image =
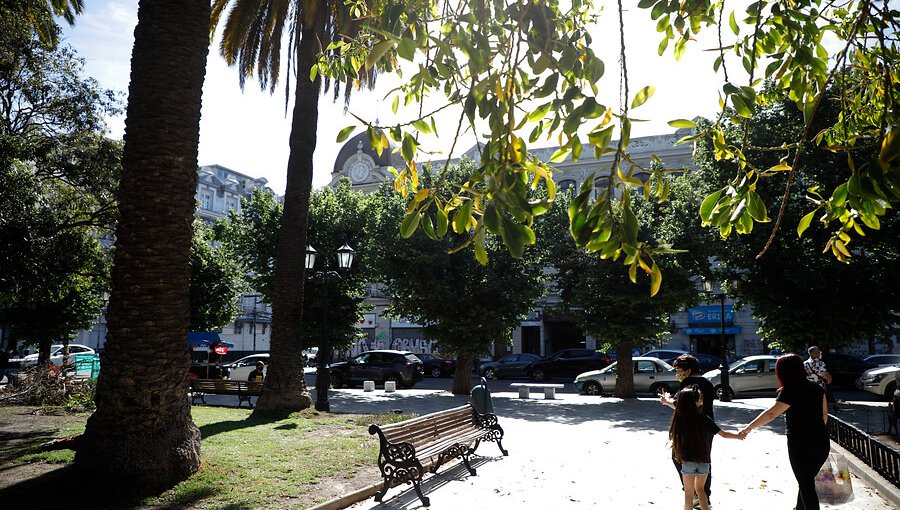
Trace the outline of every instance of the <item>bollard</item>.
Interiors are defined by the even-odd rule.
[[[395,392],[396,390],[396,382],[394,381],[385,381],[384,386],[384,391],[388,393],[391,392]]]
[[[366,380],[368,381],[364,381],[364,385],[363,388],[365,392],[371,392],[375,390],[375,383],[374,381],[370,381]]]

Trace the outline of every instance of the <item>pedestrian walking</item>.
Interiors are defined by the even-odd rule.
[[[791,467],[798,484],[798,493],[795,510],[816,510],[820,508],[815,488],[815,476],[829,455],[830,449],[830,440],[827,428],[828,408],[824,390],[821,386],[807,379],[807,373],[801,358],[795,354],[786,354],[778,359],[776,366],[776,375],[780,385],[775,403],[746,426],[739,434],[744,437],[752,430],[770,422],[782,414],[786,414],[786,424],[785,433],[787,437],[788,455]]]
[[[714,422],[714,414],[713,403],[715,396],[715,390],[711,382],[702,376],[698,360],[690,354],[684,354],[673,360],[673,365],[682,390],[690,387],[697,386],[703,397],[702,413]],[[660,402],[676,410],[676,401],[663,391],[660,397]],[[711,471],[705,477],[704,491],[708,499],[711,497]],[[683,482],[682,473],[682,464],[673,453],[673,462],[679,477]],[[714,435],[708,437],[708,451],[712,449]],[[695,507],[699,507],[699,497],[694,501]]]
[[[710,506],[705,487],[711,468],[710,448],[713,437],[718,436],[733,439],[744,439],[738,434],[724,431],[707,415],[703,413],[704,397],[698,385],[694,385],[677,392],[675,408],[669,430],[673,458],[680,463],[682,480],[684,491],[684,510],[691,510],[696,496],[700,510],[709,510]]]

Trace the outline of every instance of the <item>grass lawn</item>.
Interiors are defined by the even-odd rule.
[[[354,415],[319,413],[310,409],[277,421],[251,418],[249,409],[197,406],[191,411],[202,436],[202,466],[200,471],[189,479],[162,493],[145,497],[129,506],[145,508],[224,508],[231,509],[284,508],[305,508],[381,480],[376,464],[378,441],[367,433],[368,425],[408,419],[408,415]],[[47,479],[46,486],[53,483],[47,473],[71,463],[74,456],[72,451],[37,452],[40,443],[83,431],[89,413],[70,414],[41,408],[0,407],[0,472],[4,473],[0,482],[0,501],[4,492],[10,494],[27,481],[29,492],[40,489],[42,477]]]

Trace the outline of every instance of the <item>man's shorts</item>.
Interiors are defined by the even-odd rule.
[[[710,473],[711,463],[693,462],[682,462],[681,467],[681,471],[683,475],[707,475]]]

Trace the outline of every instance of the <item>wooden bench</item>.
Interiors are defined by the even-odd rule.
[[[556,389],[564,388],[564,384],[536,383],[511,383],[510,387],[518,388],[519,392],[519,398],[523,398],[525,399],[529,398],[531,388],[542,388],[544,391],[544,395],[545,399],[555,399],[555,393]]]
[[[251,409],[253,406],[250,400],[250,396],[259,396],[262,388],[262,381],[248,381],[213,379],[203,379],[195,378],[190,380],[190,385],[192,404],[198,399],[205,404],[205,395],[209,394],[228,395],[237,395],[239,399],[239,408],[245,401]]]
[[[430,466],[430,472],[435,473],[440,466],[449,460],[461,458],[471,475],[476,475],[476,470],[469,464],[469,458],[482,441],[495,441],[504,456],[508,455],[501,442],[504,433],[494,414],[479,414],[470,403],[462,406],[426,415],[406,421],[382,426],[370,425],[369,434],[378,434],[380,441],[378,465],[384,479],[383,489],[374,499],[381,502],[389,487],[401,483],[411,483],[424,506],[430,506],[430,501],[421,492],[420,484],[426,468]]]

